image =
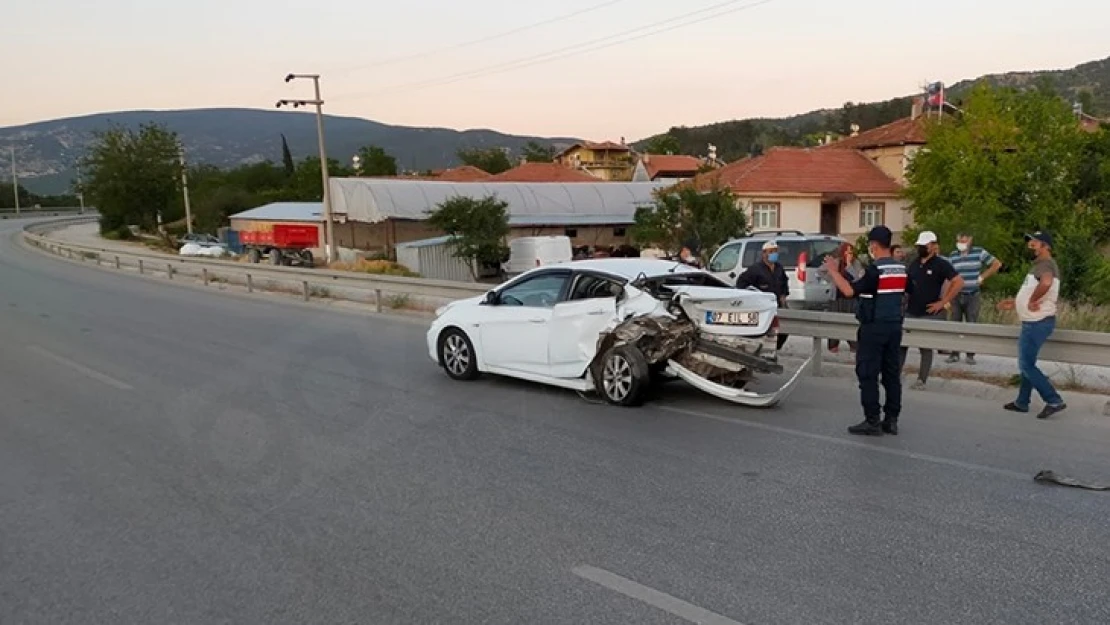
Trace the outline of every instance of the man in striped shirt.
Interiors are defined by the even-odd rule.
[[[968,233],[960,233],[957,238],[957,249],[951,253],[949,260],[956,271],[963,279],[964,285],[952,307],[950,321],[964,321],[975,324],[978,320],[981,302],[981,287],[983,282],[998,272],[1002,263],[983,248],[973,246],[973,236]],[[953,351],[946,362],[953,363],[959,362],[959,352]],[[975,364],[975,353],[967,353],[967,364]]]

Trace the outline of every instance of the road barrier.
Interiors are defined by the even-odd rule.
[[[482,295],[489,289],[490,285],[293,267],[266,267],[216,259],[177,257],[154,252],[129,252],[62,242],[42,235],[47,230],[92,221],[95,217],[86,216],[35,223],[24,228],[23,237],[28,244],[56,255],[73,259],[92,260],[118,269],[137,268],[138,273],[197,277],[207,283],[217,279],[239,278],[252,293],[258,286],[258,279],[284,284],[307,301],[312,297],[313,287],[339,287],[374,292],[377,310],[382,311],[385,296],[414,296],[448,301]],[[906,319],[903,343],[905,347],[955,351],[1011,357],[1017,357],[1018,326],[1009,326]],[[820,376],[822,364],[822,341],[828,339],[855,340],[858,325],[852,314],[784,309],[779,311],[782,332],[795,336],[812,337],[814,342],[813,372]],[[1039,359],[1069,364],[1110,367],[1110,333],[1057,330],[1042,349]]]

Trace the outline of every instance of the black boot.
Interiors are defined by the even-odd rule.
[[[881,427],[882,432],[892,435],[898,435],[898,426],[897,419],[893,419],[887,418],[882,422]]]
[[[883,431],[878,422],[874,421],[864,420],[863,422],[849,427],[848,432],[853,435],[876,436],[881,436]]]

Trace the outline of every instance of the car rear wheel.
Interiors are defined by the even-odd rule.
[[[439,362],[449,377],[458,380],[474,380],[479,374],[473,345],[465,333],[456,328],[449,328],[442,333],[439,340]]]
[[[598,391],[609,404],[624,406],[638,406],[642,404],[651,382],[651,372],[646,359],[639,349],[630,345],[622,345],[610,349],[602,359],[597,387]]]

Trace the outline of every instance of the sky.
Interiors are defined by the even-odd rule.
[[[1105,0],[1011,0],[1007,2],[862,0],[568,0],[558,3],[527,0],[331,0],[320,4],[282,0],[99,0],[27,0],[6,7],[0,56],[6,69],[4,91],[20,97],[1,99],[0,126],[116,110],[221,107],[271,108],[279,97],[312,97],[311,82],[283,83],[289,72],[320,74],[326,112],[401,125],[495,129],[516,134],[635,140],[674,127],[756,116],[782,116],[859,101],[882,100],[915,92],[927,80],[955,81],[995,72],[1065,68],[1110,56],[1110,3]]]

